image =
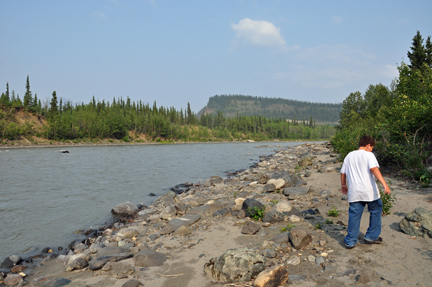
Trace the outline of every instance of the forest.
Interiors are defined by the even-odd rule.
[[[256,140],[295,140],[299,139],[308,140],[329,139],[334,133],[334,125],[318,124],[309,113],[307,119],[290,121],[281,117],[271,118],[261,115],[247,116],[243,115],[225,116],[223,112],[219,111],[215,114],[204,114],[199,117],[191,110],[189,102],[185,109],[177,110],[173,107],[167,108],[162,106],[158,107],[155,101],[152,106],[141,101],[136,102],[128,98],[113,98],[112,102],[95,100],[94,96],[88,103],[73,104],[69,101],[65,102],[53,90],[50,103],[44,103],[31,91],[29,76],[27,76],[25,93],[22,100],[6,82],[6,91],[0,96],[0,139],[11,141],[25,138],[36,143],[35,138],[44,138],[50,140],[77,142],[86,139],[91,141],[101,139],[115,139],[127,142],[155,141],[160,142],[187,141],[198,141],[245,140],[249,139]],[[18,115],[24,112],[32,115],[38,119],[33,121],[20,119]]]
[[[236,114],[250,116],[259,115],[267,117],[275,117],[284,118],[292,120],[307,120],[312,115],[317,122],[322,123],[331,123],[336,124],[339,120],[339,114],[342,109],[342,104],[320,103],[315,103],[277,98],[269,98],[240,95],[215,95],[209,99],[207,106],[200,111],[199,114],[217,114],[218,111],[222,111],[226,115],[232,117],[238,115]]]
[[[332,141],[333,145],[341,154],[342,159],[349,152],[358,148],[358,141],[361,136],[367,134],[375,138],[377,142],[375,149],[380,165],[391,167],[402,172],[407,176],[415,180],[420,180],[425,187],[431,183],[432,175],[432,75],[432,47],[430,35],[425,42],[421,34],[418,30],[407,54],[409,63],[402,62],[398,67],[399,75],[388,88],[382,84],[370,85],[363,95],[358,91],[350,94],[343,102],[343,106],[340,116],[340,122],[336,129],[336,133]]]

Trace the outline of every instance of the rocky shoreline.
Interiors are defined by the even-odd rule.
[[[261,161],[250,168],[223,179],[215,176],[201,183],[196,183],[176,193],[170,192],[160,197],[149,207],[127,202],[118,205],[111,210],[116,221],[112,226],[86,231],[86,239],[73,241],[66,249],[47,247],[40,254],[27,258],[12,255],[1,262],[0,285],[15,286],[125,286],[287,286],[348,286],[358,284],[370,286],[428,286],[432,277],[432,244],[427,223],[419,220],[430,220],[430,190],[415,190],[411,184],[401,179],[391,178],[398,200],[390,215],[383,218],[383,246],[365,244],[361,234],[359,247],[347,250],[343,243],[347,221],[348,203],[340,192],[340,177],[338,171],[341,165],[327,142],[287,147],[276,151],[274,155],[260,157]],[[416,236],[404,234],[399,227],[400,220],[405,220],[401,227],[407,226]],[[362,221],[361,233],[367,228],[368,218],[366,212]]]

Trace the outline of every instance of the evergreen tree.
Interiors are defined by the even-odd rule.
[[[409,67],[412,69],[422,69],[422,65],[426,62],[426,53],[425,49],[423,45],[423,40],[422,36],[418,30],[417,33],[413,38],[412,46],[410,52],[409,50],[407,54],[410,61],[410,63]]]
[[[6,93],[5,93],[7,101],[10,101],[9,89],[9,85],[7,81],[6,88]]]
[[[49,116],[50,118],[54,118],[58,113],[58,103],[56,93],[56,91],[53,91],[52,96],[51,102],[50,103]]]
[[[29,77],[27,74],[26,87],[26,91],[23,99],[24,101],[24,107],[31,107],[31,106],[33,103],[32,92],[31,94],[30,88]]]
[[[432,49],[431,36],[429,36],[426,41],[425,47],[426,57],[426,62],[431,69],[432,67]]]

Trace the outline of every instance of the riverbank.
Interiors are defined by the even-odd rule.
[[[14,267],[16,276],[6,269],[9,278],[28,283],[33,286],[140,286],[224,286],[217,280],[223,278],[211,259],[220,257],[229,249],[246,248],[262,261],[263,267],[280,266],[289,273],[289,281],[281,286],[344,286],[358,284],[370,286],[428,286],[431,277],[431,260],[432,246],[431,239],[414,237],[401,232],[398,227],[399,220],[419,206],[431,210],[430,189],[416,189],[412,184],[384,171],[386,180],[391,179],[393,191],[398,198],[389,215],[383,218],[383,236],[385,243],[381,245],[368,245],[362,240],[369,221],[365,212],[362,222],[359,247],[349,250],[345,249],[343,242],[347,220],[348,203],[340,193],[339,161],[326,144],[313,144],[290,147],[277,151],[274,155],[265,157],[255,166],[225,179],[214,177],[200,183],[196,183],[186,192],[178,195],[170,193],[157,199],[151,206],[139,208],[131,204],[132,218],[120,221],[99,234],[96,230],[88,231],[95,234],[87,240],[71,245],[72,251],[51,247],[36,257],[25,260]],[[245,199],[265,205],[265,218],[259,221],[249,219],[243,206]],[[287,232],[291,228],[291,234],[305,234],[302,246],[295,243]],[[327,216],[330,210],[337,210],[338,217]],[[247,281],[236,286],[251,286],[251,280]]]

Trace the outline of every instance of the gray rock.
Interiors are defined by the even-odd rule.
[[[77,258],[67,265],[66,270],[66,272],[70,272],[70,271],[82,269],[88,266],[88,262],[83,258],[81,257],[79,257]]]
[[[162,266],[163,264],[168,258],[162,253],[147,249],[144,249],[139,252],[135,255],[133,259],[135,267],[136,266],[143,267]]]
[[[43,286],[44,287],[58,287],[65,286],[71,283],[71,280],[64,278],[57,278],[50,280],[46,282]]]
[[[213,258],[204,265],[204,272],[207,274],[212,276],[218,280],[226,283],[241,282],[249,281],[257,276],[260,272],[264,270],[266,261],[265,257],[253,250],[248,248],[239,248],[237,249],[230,249],[218,258]]]
[[[276,266],[269,268],[261,272],[254,281],[253,284],[254,287],[277,287],[283,285],[286,281],[287,283],[288,277],[289,277],[288,272],[284,266]]]
[[[100,250],[105,247],[105,244],[101,243],[96,243],[92,244],[89,248],[89,252],[92,254],[96,253]]]
[[[407,234],[414,236],[426,238],[432,238],[432,213],[422,208],[416,208],[414,211],[405,216],[405,218],[400,221],[399,224],[400,229]]]
[[[133,279],[132,279],[128,281],[123,284],[122,287],[135,287],[144,286],[140,281]]]
[[[116,262],[129,258],[133,257],[133,254],[131,253],[122,253],[120,254],[112,255],[108,256],[95,258],[89,262],[89,269],[95,271],[93,270],[98,270],[102,268],[106,263],[111,262]]]
[[[214,185],[219,184],[223,182],[222,178],[219,176],[212,176],[210,179],[211,186],[212,185]]]
[[[325,197],[331,195],[331,191],[329,190],[323,190],[318,193],[323,197]]]
[[[356,284],[366,284],[370,282],[371,281],[370,277],[366,274],[362,273],[364,274],[360,274],[356,279],[357,279]]]
[[[272,184],[274,184],[276,189],[281,189],[285,184],[285,180],[282,178],[278,179],[270,179],[267,183],[267,185]]]
[[[298,187],[288,187],[283,189],[283,194],[286,196],[288,196],[288,199],[293,200],[305,195],[309,193],[309,188],[305,186],[302,186]]]
[[[183,226],[187,227],[198,221],[201,217],[199,214],[187,214],[184,216],[179,218],[175,218],[169,221],[169,222],[160,232],[161,235],[165,235],[173,232]]]
[[[20,256],[16,255],[12,255],[8,257],[10,258],[9,259],[16,265],[21,263],[22,262],[22,258]]]
[[[305,276],[297,275],[289,275],[289,278],[287,279],[293,283],[297,283],[299,284],[306,281],[306,277]]]
[[[101,270],[103,274],[120,276],[118,275],[129,275],[134,274],[135,270],[132,265],[122,262],[108,262],[103,266]]]
[[[253,216],[255,214],[255,210],[253,209],[257,208],[262,210],[265,209],[265,206],[260,202],[256,200],[251,198],[248,198],[243,202],[242,209],[246,212],[246,216],[249,217]]]
[[[11,286],[16,285],[20,283],[21,280],[22,282],[22,277],[20,275],[16,274],[10,274],[5,278],[4,279],[4,284],[7,286]]]
[[[271,211],[267,213],[264,216],[262,221],[265,222],[272,223],[276,223],[283,222],[284,220],[284,214],[280,213],[282,212],[275,211]]]
[[[160,218],[167,220],[171,220],[174,216],[175,217],[177,213],[177,209],[173,206],[167,206],[160,214]]]
[[[160,235],[158,234],[152,234],[147,237],[152,241],[154,241],[160,237]]]
[[[88,246],[83,243],[79,243],[75,245],[74,246],[73,250],[75,254],[81,253],[82,252],[87,249],[88,249]]]
[[[125,238],[131,238],[135,237],[139,235],[139,233],[136,229],[130,228],[124,228],[118,231],[117,235]]]
[[[231,208],[227,208],[229,207],[218,210],[217,211],[213,213],[213,217],[219,218],[224,217],[231,214],[232,211]]]
[[[282,212],[280,213],[290,212],[292,209],[293,208],[290,203],[286,201],[281,201],[283,202],[279,202],[273,207],[273,211]]]
[[[266,257],[267,258],[275,258],[276,256],[277,255],[275,250],[270,248],[268,249],[266,249],[262,251],[262,255]]]
[[[105,247],[101,249],[97,252],[97,253],[95,257],[98,258],[98,257],[102,257],[119,254],[124,253],[128,251],[126,248],[116,247]]]
[[[298,161],[298,165],[303,168],[304,168],[308,166],[312,165],[312,158],[309,156],[307,156],[302,158]]]
[[[325,261],[324,257],[320,256],[319,256],[315,258],[315,262],[318,266],[322,267],[322,264],[326,262]]]
[[[111,212],[114,216],[125,217],[132,217],[138,214],[139,210],[137,206],[133,203],[129,202],[127,202],[119,204],[112,209]]]
[[[260,174],[259,177],[258,182],[261,184],[266,184],[269,179],[270,179],[268,175],[266,174]]]
[[[289,232],[286,232],[278,234],[271,239],[273,241],[281,244],[284,243],[288,243],[289,241]]]
[[[0,268],[11,268],[16,265],[14,263],[8,256],[2,263],[0,266]]]
[[[247,221],[244,225],[241,232],[243,234],[247,234],[252,235],[258,232],[261,228],[261,226],[250,221]]]
[[[304,230],[296,227],[294,229],[293,227],[289,233],[289,239],[292,245],[295,249],[300,249],[312,242],[312,236]]]
[[[263,187],[263,191],[268,193],[273,192],[277,191],[276,190],[276,186],[272,183],[268,184]]]
[[[154,201],[154,205],[156,206],[161,205],[166,206],[175,205],[177,200],[177,196],[175,192],[170,191],[166,194],[161,196]]]

